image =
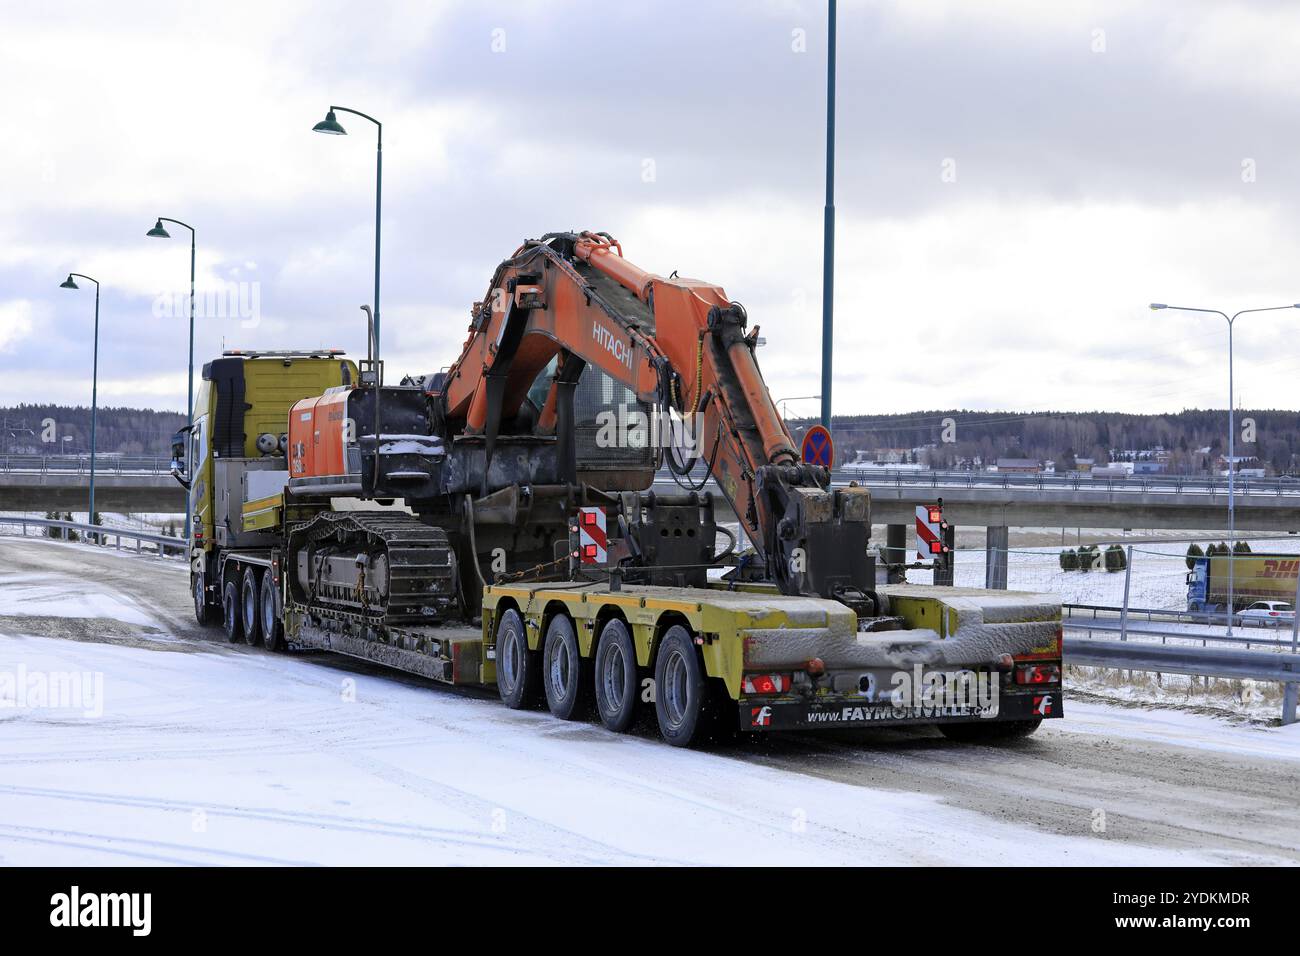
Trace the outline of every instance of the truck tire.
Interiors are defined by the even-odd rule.
[[[200,626],[207,626],[214,623],[216,616],[211,605],[207,601],[203,579],[201,575],[192,575],[192,581],[191,586],[194,604],[195,617],[197,622]]]
[[[985,722],[951,723],[938,725],[940,732],[950,740],[973,743],[1005,741],[1026,738],[1035,732],[1042,723],[1042,717],[1024,720]]]
[[[257,567],[249,566],[244,571],[242,581],[240,602],[243,620],[243,632],[245,643],[251,646],[260,645],[262,638],[260,603],[260,586]]]
[[[262,574],[259,606],[263,641],[267,650],[273,652],[283,650],[285,646],[283,627],[278,608],[278,596],[272,575],[269,570]]]
[[[498,623],[495,642],[497,685],[502,701],[511,709],[524,709],[536,706],[539,695],[540,671],[539,653],[528,648],[526,632],[522,618],[518,611],[512,609],[505,612]]]
[[[709,690],[702,663],[689,630],[681,625],[673,625],[663,636],[655,663],[655,709],[661,735],[666,742],[674,746],[687,747],[698,744],[705,738],[709,723],[708,706]]]
[[[549,710],[556,717],[566,720],[581,719],[589,681],[585,680],[585,669],[573,624],[566,614],[561,613],[552,617],[547,627],[543,648],[541,673],[543,686]]]
[[[600,720],[607,729],[616,732],[625,732],[636,719],[639,699],[639,687],[635,648],[627,625],[621,619],[613,618],[606,622],[601,631],[594,664],[594,695]]]
[[[224,630],[229,643],[238,643],[242,638],[242,614],[240,603],[239,588],[232,576],[224,584],[222,606]]]

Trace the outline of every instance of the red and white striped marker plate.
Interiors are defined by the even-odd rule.
[[[602,507],[583,507],[578,509],[578,518],[579,540],[578,547],[580,562],[584,564],[603,564],[607,562],[608,554],[606,513]]]
[[[921,505],[916,507],[916,519],[917,559],[922,561],[938,559],[943,553],[942,530],[942,509],[934,505]]]

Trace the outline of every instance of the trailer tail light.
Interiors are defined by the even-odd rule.
[[[1061,669],[1059,664],[1019,664],[1015,670],[1015,683],[1023,685],[1036,685],[1054,683],[1059,683],[1061,678]]]
[[[756,674],[744,676],[743,689],[744,693],[754,695],[766,695],[784,693],[792,687],[792,674]]]

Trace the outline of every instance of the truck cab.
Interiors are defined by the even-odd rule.
[[[338,349],[307,351],[229,351],[203,366],[201,383],[195,401],[193,423],[173,441],[173,473],[189,492],[191,586],[197,619],[203,624],[212,619],[219,607],[228,612],[225,590],[230,586],[241,592],[249,569],[262,569],[270,565],[270,548],[277,542],[282,493],[288,478],[288,413],[295,402],[334,387],[354,385],[358,380],[357,366]],[[259,570],[252,571],[253,584],[260,587]]]

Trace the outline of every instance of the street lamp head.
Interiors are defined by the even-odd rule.
[[[313,127],[313,131],[335,135],[346,135],[346,131],[338,122],[334,110],[329,110],[324,120],[318,123]]]
[[[1154,311],[1167,309],[1169,307],[1163,303],[1151,303],[1149,308]]]
[[[163,226],[161,219],[156,221],[156,225],[146,233],[147,237],[171,239],[170,235]]]
[[[60,288],[77,290],[79,287],[75,282],[71,274],[70,274],[64,282],[60,284]]]

